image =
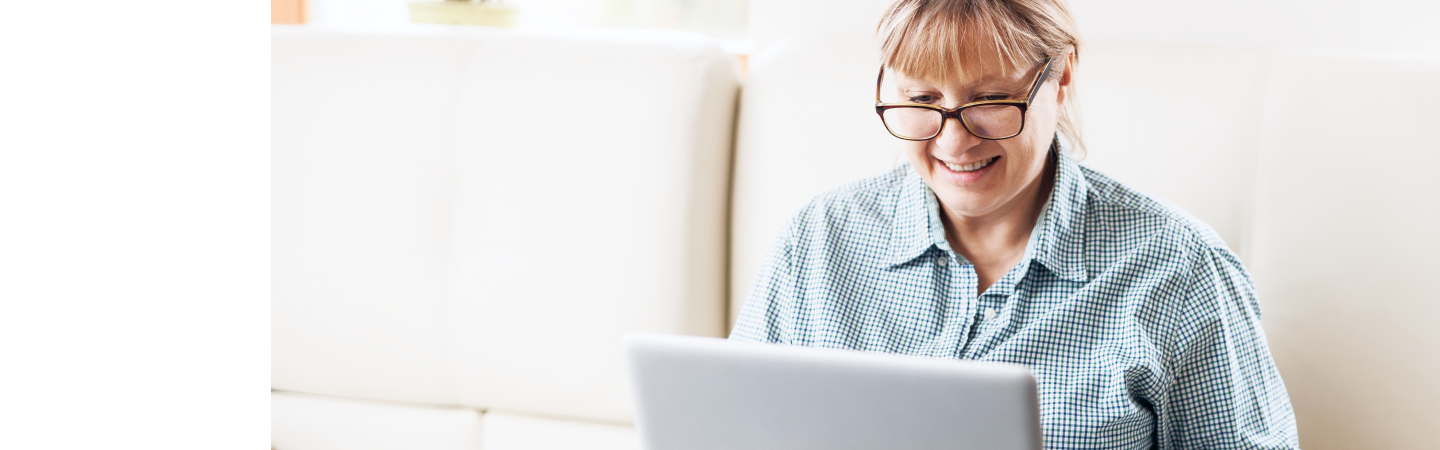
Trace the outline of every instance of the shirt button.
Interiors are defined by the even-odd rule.
[[[936,262],[939,266],[944,267],[948,265],[948,257],[942,255],[936,258]]]
[[[988,321],[992,319],[996,316],[997,312],[994,308],[986,308],[984,311],[984,319]]]

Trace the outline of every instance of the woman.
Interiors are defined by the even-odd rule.
[[[891,69],[895,101],[882,103],[877,82],[877,111],[890,133],[907,141],[908,166],[824,193],[810,202],[790,223],[775,244],[732,332],[731,339],[1019,363],[1032,367],[1039,383],[1046,444],[1052,448],[1296,448],[1298,439],[1288,396],[1266,346],[1252,282],[1237,258],[1208,226],[1176,208],[1156,201],[1073,161],[1067,149],[1081,144],[1074,118],[1073,84],[1078,48],[1074,23],[1062,0],[895,0],[878,27],[883,43],[882,81]]]

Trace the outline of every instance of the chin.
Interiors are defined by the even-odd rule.
[[[996,196],[986,193],[964,190],[949,186],[944,186],[945,190],[937,190],[933,185],[931,189],[936,192],[937,198],[946,210],[959,213],[966,216],[980,216],[996,208]]]

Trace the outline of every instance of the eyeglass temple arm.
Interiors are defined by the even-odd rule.
[[[884,64],[882,63],[879,70],[877,77],[876,102],[877,104],[881,103],[881,94],[880,90],[882,85],[883,80],[883,76],[885,68]]]
[[[1031,91],[1027,98],[1026,103],[1027,105],[1031,104],[1039,89],[1047,78],[1054,61],[1053,57],[1047,56],[1047,59],[1044,68],[1032,87]],[[877,98],[878,96],[878,87],[877,89]]]

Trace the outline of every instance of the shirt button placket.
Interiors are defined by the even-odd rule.
[[[954,356],[958,358],[963,356],[970,345],[978,325],[974,320],[974,309],[979,298],[974,295],[976,275],[971,264],[957,264],[950,273],[956,280],[951,285],[949,295],[953,302],[952,307],[953,314],[952,319],[957,339]],[[946,263],[950,263],[947,257]]]

